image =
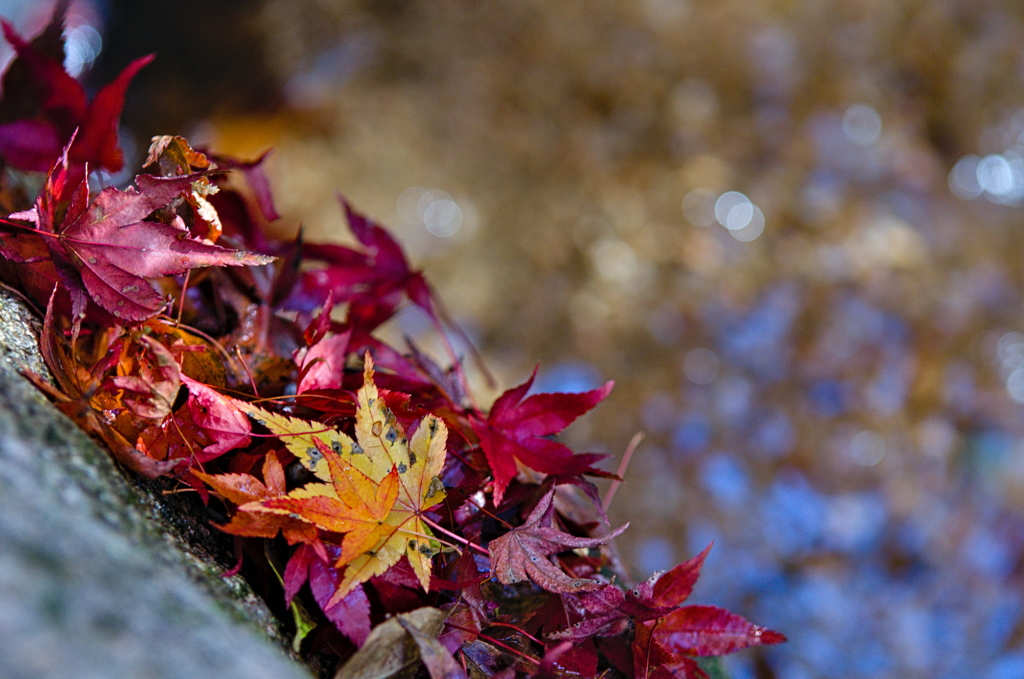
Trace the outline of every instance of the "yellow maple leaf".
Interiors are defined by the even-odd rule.
[[[424,589],[429,590],[432,560],[442,547],[422,517],[423,512],[443,500],[446,494],[439,476],[446,458],[447,427],[441,419],[432,415],[423,418],[410,441],[373,382],[373,361],[367,353],[363,386],[357,394],[355,440],[327,426],[272,413],[247,403],[243,409],[278,436],[305,467],[324,483],[311,483],[281,497],[249,504],[241,509],[290,514],[328,531],[345,533],[341,556],[334,566],[346,568],[338,588],[327,607],[344,597],[358,584],[380,574],[406,556]]]
[[[328,425],[316,422],[311,422],[271,412],[250,403],[237,401],[238,408],[249,415],[257,423],[266,427],[283,441],[286,447],[298,460],[307,469],[323,482],[331,482],[331,475],[318,443],[325,445],[338,455],[344,456],[346,451],[351,454],[354,443],[350,437]]]

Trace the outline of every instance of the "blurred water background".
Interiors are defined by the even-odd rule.
[[[310,238],[347,239],[334,191],[393,229],[487,358],[503,389],[520,382],[540,360],[539,390],[581,390],[614,378],[617,388],[597,412],[576,423],[567,438],[578,448],[620,455],[635,431],[647,433],[611,510],[615,522],[633,522],[619,544],[636,577],[671,566],[715,542],[693,601],[727,606],[790,636],[789,645],[731,656],[726,665],[736,678],[889,677],[1012,679],[1024,676],[1024,83],[1024,5],[1010,0],[516,0],[300,0],[137,2],[75,2],[71,54],[96,83],[106,81],[133,57],[157,51],[128,98],[126,143],[137,164],[151,134],[180,133],[225,152],[254,157],[265,150],[285,233],[304,223]],[[47,3],[0,0],[0,8],[26,32],[48,12]],[[425,320],[413,313],[398,318],[391,331],[432,343]],[[483,402],[497,393],[479,382]]]

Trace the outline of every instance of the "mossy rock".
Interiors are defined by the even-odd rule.
[[[309,678],[308,670],[286,651],[287,641],[264,603],[238,578],[223,578],[223,567],[202,544],[204,525],[193,524],[199,537],[182,535],[183,521],[174,508],[128,479],[108,455],[59,412],[16,371],[23,366],[40,373],[45,370],[35,345],[36,321],[19,300],[0,289],[0,640],[0,673],[10,679],[60,677],[148,678]]]

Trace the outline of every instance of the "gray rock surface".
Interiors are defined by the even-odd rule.
[[[31,338],[31,322],[21,303],[0,289],[0,679],[37,679],[68,677],[87,679],[307,678],[310,674],[284,650],[276,624],[263,604],[239,578],[220,578],[221,569],[175,535],[161,502],[129,482],[109,457],[52,406],[16,372],[15,365],[27,364],[37,370],[42,367]]]

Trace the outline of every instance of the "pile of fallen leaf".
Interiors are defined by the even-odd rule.
[[[64,71],[63,20],[67,3],[59,3],[49,27],[29,43],[2,25],[17,56],[4,76],[0,113],[0,208],[0,277],[45,314],[40,348],[57,385],[28,374],[62,411],[105,444],[120,463],[143,476],[172,478],[225,518],[219,528],[235,536],[239,566],[278,609],[291,612],[297,651],[337,656],[338,677],[387,676],[424,667],[431,677],[538,676],[706,677],[696,658],[784,640],[783,636],[714,606],[684,606],[708,552],[630,588],[606,543],[625,528],[611,530],[591,476],[618,478],[593,466],[602,456],[576,453],[552,438],[609,394],[612,384],[584,393],[530,394],[533,378],[501,395],[488,412],[473,403],[461,360],[451,350],[447,369],[410,344],[405,350],[381,342],[373,333],[404,305],[416,305],[430,317],[442,336],[456,332],[428,285],[384,228],[341,203],[360,248],[273,238],[265,228],[278,217],[259,161],[247,163],[195,150],[182,137],[157,137],[133,188],[90,191],[91,169],[119,170],[124,161],[117,143],[117,121],[129,81],[150,58],[137,60],[89,103],[80,84]]]

